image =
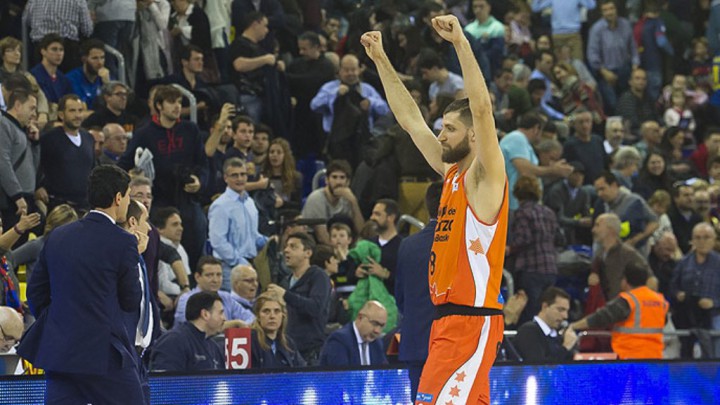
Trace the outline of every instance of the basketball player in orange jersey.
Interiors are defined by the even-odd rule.
[[[448,15],[432,19],[433,27],[442,38],[452,43],[459,57],[468,99],[453,101],[444,112],[442,130],[437,138],[424,121],[419,109],[396,73],[383,49],[381,32],[366,32],[361,39],[368,55],[376,64],[391,108],[400,125],[410,134],[414,142],[430,165],[445,178],[429,266],[430,296],[438,311],[431,330],[429,353],[420,381],[415,404],[489,404],[489,373],[503,336],[502,299],[500,292],[507,229],[508,195],[503,156],[497,139],[490,97],[485,82],[469,44],[456,17]]]

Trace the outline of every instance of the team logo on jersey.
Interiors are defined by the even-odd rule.
[[[418,392],[416,397],[416,401],[421,402],[426,402],[431,403],[433,399],[433,395],[432,394],[420,393]]]
[[[470,247],[469,245],[468,250],[472,251],[475,255],[480,254],[484,254],[485,252],[480,241],[480,240],[479,236],[478,238],[469,241],[470,243]]]

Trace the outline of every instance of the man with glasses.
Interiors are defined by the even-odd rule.
[[[118,81],[111,81],[103,85],[101,91],[101,95],[103,99],[103,105],[99,108],[83,122],[83,127],[90,129],[101,129],[110,123],[115,123],[120,125],[130,137],[131,136],[137,122],[137,118],[126,111],[130,90],[126,85]]]
[[[379,301],[368,301],[360,310],[354,322],[349,323],[329,336],[320,355],[320,365],[327,366],[362,366],[387,364],[383,343],[381,338],[383,329],[387,321],[387,311]]]
[[[23,319],[13,308],[5,306],[0,306],[0,332],[2,339],[0,342],[0,353],[7,353],[18,343],[22,334],[24,328]]]

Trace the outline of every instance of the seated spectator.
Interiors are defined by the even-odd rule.
[[[0,340],[0,354],[9,352],[19,342],[24,330],[24,325],[22,315],[12,308],[5,306],[0,306],[0,330],[2,334],[2,340]]]
[[[380,337],[387,321],[387,312],[380,302],[368,300],[360,310],[354,322],[349,323],[331,334],[327,339],[320,355],[320,366],[363,366],[387,364],[383,343]]]
[[[96,96],[100,95],[102,86],[110,82],[110,73],[109,69],[105,67],[105,56],[104,43],[97,39],[91,39],[84,42],[81,47],[81,56],[82,66],[74,69],[67,73],[67,79],[71,82],[73,93],[77,94],[89,110],[95,110],[94,103]]]
[[[326,186],[315,190],[308,196],[302,211],[302,217],[309,219],[323,219],[327,221],[334,216],[343,215],[352,219],[356,231],[363,227],[364,221],[357,198],[349,187],[352,170],[348,162],[341,160],[332,160],[326,168]],[[330,243],[329,236],[326,223],[314,226],[314,237],[321,243]]]
[[[609,172],[604,172],[595,180],[594,185],[598,198],[595,204],[593,213],[596,219],[601,213],[615,213],[623,224],[624,230],[621,236],[624,243],[641,251],[645,251],[647,240],[655,231],[658,227],[658,219],[642,197],[629,191],[620,185],[615,175]]]
[[[180,71],[168,77],[164,82],[168,84],[178,84],[198,97],[196,90],[207,87],[206,83],[199,75],[203,72],[204,62],[203,49],[194,45],[189,45],[182,48],[180,55]],[[198,112],[203,112],[208,106],[204,100],[198,100],[197,105]],[[183,99],[183,115],[187,116],[190,112],[189,106],[189,102]]]
[[[129,136],[133,135],[134,130],[137,125],[137,118],[127,111],[128,100],[130,96],[130,89],[123,83],[116,81],[112,81],[103,85],[101,89],[101,94],[103,102],[96,110],[93,114],[86,118],[82,125],[84,128],[93,129],[102,129],[106,125],[110,123],[119,124]]]
[[[179,211],[173,207],[161,207],[153,211],[152,222],[156,226],[160,236],[160,242],[169,246],[176,250],[181,259],[179,266],[174,263],[169,263],[163,260],[159,261],[157,270],[158,286],[160,291],[171,298],[175,298],[184,292],[189,291],[189,277],[191,273],[191,269],[188,255],[181,242],[183,233],[183,222]]]
[[[579,244],[590,245],[589,232],[592,225],[591,208],[591,197],[588,191],[582,187],[585,174],[585,169],[581,162],[569,162],[574,169],[567,179],[554,183],[544,194],[544,204],[555,212],[559,224],[562,228],[566,244],[570,245]]]
[[[253,162],[256,168],[256,172],[260,173],[268,156],[270,141],[275,138],[271,127],[262,123],[258,123],[255,129],[254,135],[251,144],[251,148],[253,156]]]
[[[245,189],[247,176],[247,165],[240,158],[230,158],[223,164],[224,179],[227,185],[226,191],[211,204],[208,215],[209,225],[209,240],[213,250],[213,254],[222,264],[223,276],[225,280],[222,285],[223,290],[229,292],[231,288],[230,274],[233,267],[239,264],[249,264],[270,239],[259,233],[259,215],[255,202]]]
[[[537,105],[546,116],[553,120],[563,120],[566,116],[556,108],[553,101],[553,81],[552,83],[553,70],[556,60],[555,55],[550,51],[538,51],[538,55],[535,60],[535,68],[530,77],[531,80],[541,80],[544,84],[544,91],[537,100]],[[540,86],[535,84],[536,89],[532,91],[529,85],[528,90],[532,97],[535,90],[539,92]]]
[[[506,250],[506,255],[511,254],[515,259],[515,278],[518,290],[523,290],[529,299],[520,320],[521,324],[528,321],[539,311],[541,305],[540,300],[543,291],[555,284],[558,272],[556,260],[555,243],[559,234],[558,223],[555,213],[549,208],[540,204],[542,193],[539,182],[537,178],[524,176],[519,178],[513,189],[513,193],[519,201],[519,208],[515,211],[509,232],[509,244]]]
[[[259,285],[257,271],[250,265],[241,264],[234,267],[231,272],[231,282],[232,288],[231,297],[242,306],[251,311],[255,302]]]
[[[560,89],[560,100],[564,114],[569,115],[579,108],[584,108],[588,110],[592,113],[594,123],[599,124],[605,120],[605,116],[601,100],[592,88],[587,84],[581,81],[575,68],[566,62],[560,62],[554,66],[553,71],[554,77],[557,82]]]
[[[29,280],[36,261],[43,247],[48,235],[57,227],[76,221],[78,216],[75,210],[67,204],[61,204],[50,211],[45,220],[45,224],[43,234],[38,237],[23,244],[14,250],[7,252],[6,256],[9,265],[12,269],[16,269],[23,265],[26,265],[26,280]],[[18,229],[26,229],[24,225]]]
[[[642,123],[640,127],[640,140],[633,145],[640,154],[643,159],[646,157],[650,149],[661,149],[663,148],[662,144],[664,137],[660,124],[654,120],[649,120]],[[636,134],[632,134],[633,138]]]
[[[466,35],[473,40],[480,43],[482,51],[486,54],[491,66],[490,74],[500,66],[505,49],[505,26],[492,15],[491,1],[485,0],[472,0],[471,5],[472,11],[476,19],[465,26],[464,30]]]
[[[177,328],[186,322],[185,313],[188,300],[193,296],[201,292],[206,292],[217,294],[221,301],[227,321],[224,322],[224,328],[243,327],[247,327],[255,318],[252,312],[244,308],[232,298],[230,293],[225,291],[220,291],[223,275],[220,261],[211,256],[202,256],[198,263],[194,276],[197,283],[197,287],[180,296],[177,303],[174,328]]]
[[[603,142],[606,154],[609,156],[613,154],[622,144],[625,136],[625,132],[621,118],[616,116],[617,117],[610,117],[606,120],[605,131],[605,141]],[[643,152],[635,145],[638,152],[642,154]]]
[[[694,164],[692,160],[692,155],[689,160],[686,156],[684,145],[686,140],[683,131],[677,127],[668,127],[662,135],[662,140],[660,144],[660,150],[665,156],[667,162],[669,174],[676,179],[688,179],[697,175],[700,171]]]
[[[672,225],[667,213],[672,204],[672,201],[669,193],[664,190],[657,190],[647,199],[648,206],[651,208],[658,218],[658,228],[648,240],[648,245],[651,247],[661,238],[664,233],[673,232]],[[678,243],[676,239],[674,243]]]
[[[566,328],[563,333],[563,323],[567,324],[568,314],[570,307],[570,296],[563,290],[556,287],[549,287],[543,291],[539,299],[541,306],[539,311],[531,321],[527,321],[518,328],[517,334],[512,342],[524,362],[551,363],[572,360],[575,352],[574,348],[578,340],[577,333],[571,328]]]
[[[98,159],[98,164],[116,164],[121,156],[126,152],[129,139],[129,137],[124,128],[118,124],[114,123],[109,123],[102,128],[103,140],[102,152]]]
[[[225,369],[225,362],[224,349],[212,338],[224,330],[225,317],[222,299],[216,293],[206,292],[199,292],[188,299],[183,315],[188,321],[161,336],[152,348],[150,362],[152,371],[174,371],[193,372],[205,370],[218,370]]]
[[[51,106],[51,111],[55,110],[53,105],[57,105],[62,97],[73,92],[71,83],[59,68],[63,61],[64,55],[64,45],[62,37],[56,34],[48,34],[39,42],[39,49],[43,60],[29,71],[35,78],[41,90],[42,90]]]
[[[276,138],[271,141],[268,149],[267,156],[262,166],[262,174],[269,179],[271,186],[280,200],[275,208],[287,208],[298,209],[301,207],[302,185],[303,178],[301,173],[296,170],[296,165],[292,150],[288,141],[282,138]]]
[[[267,291],[284,299],[288,306],[288,335],[294,340],[301,355],[311,366],[319,364],[319,356],[325,337],[325,327],[328,317],[328,303],[330,296],[330,281],[325,271],[318,267],[310,265],[310,261],[316,246],[311,237],[302,233],[293,233],[288,237],[284,250],[284,257],[285,263],[293,273],[281,281],[281,285],[273,284],[268,285]]]
[[[650,289],[646,284],[648,280],[648,273],[645,268],[637,263],[632,263],[625,269],[621,284],[622,292],[605,306],[588,316],[571,324],[571,329],[583,330],[590,328],[600,328],[614,325],[611,341],[612,349],[620,359],[662,359],[664,345],[662,332],[664,328],[669,305],[662,295]]]
[[[705,134],[704,141],[692,154],[690,158],[693,162],[699,174],[704,177],[708,176],[707,167],[708,169],[707,163],[712,157],[717,156],[720,149],[720,128],[713,127],[707,129]]]
[[[273,294],[267,292],[260,295],[254,305],[256,318],[252,325],[251,346],[251,363],[253,369],[272,369],[294,367],[303,367],[307,364],[297,350],[293,341],[286,333],[288,314],[285,302]]]
[[[637,181],[633,182],[633,186],[632,191],[638,194],[646,200],[654,193],[659,190],[669,191],[672,187],[672,180],[668,170],[667,162],[665,157],[658,149],[653,149],[648,152],[642,166],[639,171]]]
[[[331,289],[329,303],[328,328],[330,330],[337,326],[343,325],[349,321],[346,307],[347,305],[346,300],[347,294],[342,294],[348,290],[335,288],[339,285],[336,280],[338,280],[339,262],[333,251],[333,249],[330,245],[318,244],[311,260],[311,264],[324,269],[331,282]],[[343,277],[345,282],[348,277]],[[341,283],[341,287],[346,283]]]
[[[215,70],[212,75],[215,79],[218,75],[214,61],[214,56],[211,51],[212,47],[211,42],[210,23],[207,15],[201,6],[195,4],[196,0],[174,0],[171,5],[174,11],[170,16],[170,23],[168,27],[170,33],[172,45],[172,54],[177,56],[173,62],[176,67],[179,65],[177,58],[185,47],[192,45],[200,49],[202,53],[207,52],[208,59],[213,59],[213,66]]]
[[[684,138],[685,144],[694,147],[695,143],[694,131],[695,131],[697,124],[693,113],[688,107],[687,99],[683,90],[673,90],[671,97],[671,106],[665,110],[663,117],[666,126],[671,127],[677,127],[681,129],[684,134]]]

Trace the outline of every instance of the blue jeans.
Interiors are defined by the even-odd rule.
[[[134,21],[104,21],[96,23],[93,32],[93,36],[101,40],[106,44],[122,53],[125,59],[126,67],[130,62],[131,54],[130,50],[131,46],[130,40],[134,30]],[[106,59],[106,65],[113,75],[113,77],[119,77],[117,70],[118,64],[114,56]]]
[[[606,115],[610,116],[614,115],[618,98],[629,86],[628,82],[631,72],[631,66],[629,66],[618,69],[609,69],[618,76],[615,85],[613,86],[606,82],[600,73],[596,74],[596,79],[598,83],[598,88],[604,104]]]
[[[654,101],[658,99],[662,88],[663,73],[659,70],[646,70],[647,78],[647,93],[650,99]]]
[[[241,94],[240,99],[242,106],[246,109],[247,115],[253,119],[255,123],[261,122],[263,105],[263,101],[261,97],[254,95],[245,94]]]
[[[714,353],[714,358],[720,358],[720,337],[714,337],[713,339]],[[712,330],[715,331],[720,331],[720,315],[716,315],[712,317]]]

